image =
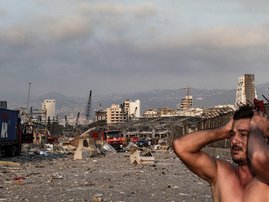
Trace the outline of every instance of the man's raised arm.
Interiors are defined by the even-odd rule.
[[[269,122],[266,116],[259,112],[255,114],[251,120],[250,125],[250,129],[248,141],[248,153],[249,163],[251,167],[255,174],[256,178],[265,183],[269,184],[269,146],[267,141],[269,136]]]
[[[175,139],[173,142],[173,148],[176,154],[190,170],[196,174],[210,183],[212,183],[216,180],[217,168],[216,159],[211,157],[206,153],[200,150],[205,146],[210,143],[220,140],[225,139],[229,137],[229,133],[232,127],[232,120],[224,126],[216,129],[206,130],[197,131],[183,136]]]

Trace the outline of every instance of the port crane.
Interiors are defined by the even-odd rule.
[[[86,121],[89,121],[91,118],[91,104],[92,94],[92,90],[90,90],[88,101],[85,112]]]
[[[75,122],[75,126],[76,128],[79,124],[80,111],[79,113],[78,111],[77,116]]]

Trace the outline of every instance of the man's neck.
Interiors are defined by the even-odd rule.
[[[241,185],[245,188],[251,180],[252,180],[253,176],[249,168],[249,166],[245,165],[240,165],[236,168],[236,172],[239,178]]]

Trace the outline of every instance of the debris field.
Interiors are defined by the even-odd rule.
[[[20,157],[2,157],[0,163],[0,201],[30,201],[34,202],[39,201],[48,201],[52,202],[65,201],[92,201],[133,202],[144,201],[164,202],[162,201],[187,202],[193,201],[202,202],[212,202],[211,192],[209,184],[196,176],[188,170],[185,166],[176,156],[172,150],[152,150],[151,153],[154,158],[154,164],[131,163],[130,152],[109,152],[93,157],[85,158],[75,161],[72,154],[49,152],[40,152],[36,154],[23,153]],[[213,155],[222,155],[214,150]]]

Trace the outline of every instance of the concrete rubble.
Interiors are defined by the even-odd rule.
[[[135,144],[131,143],[122,151],[118,152],[110,145],[105,142],[100,141],[96,141],[90,138],[79,136],[80,137],[60,139],[59,144],[29,145],[25,145],[21,156],[15,157],[1,157],[0,166],[0,201],[10,201],[14,202],[19,201],[51,201],[49,202],[67,201],[129,201],[127,202],[148,201],[160,202],[167,201],[188,201],[211,202],[212,200],[210,188],[208,184],[191,173],[175,155],[172,149],[163,144],[152,145],[146,148],[138,148]],[[221,157],[228,158],[229,150],[224,149],[220,151],[216,149],[210,151],[213,155]]]
[[[135,148],[131,149],[130,159],[131,163],[132,164],[138,164],[149,165],[153,165],[155,163],[155,159],[151,152],[152,151],[145,151],[147,152],[137,149],[138,148]]]
[[[97,148],[95,144],[95,140],[91,138],[83,138],[79,139],[77,148],[76,149],[74,155],[74,160],[79,160],[91,157],[94,157],[98,155]]]
[[[147,201],[161,202],[166,201],[181,201],[212,202],[210,187],[208,184],[191,173],[180,161],[171,150],[167,151],[151,151],[154,155],[155,159],[155,163],[151,165],[135,164],[130,164],[130,152],[108,153],[94,157],[86,158],[78,161],[73,159],[73,154],[49,153],[47,156],[38,154],[32,155],[25,153],[20,157],[2,158],[2,161],[13,162],[20,164],[20,166],[12,166],[0,165],[0,201],[28,201],[32,202],[41,201],[48,201],[53,202],[64,201],[124,201],[128,202]]]

